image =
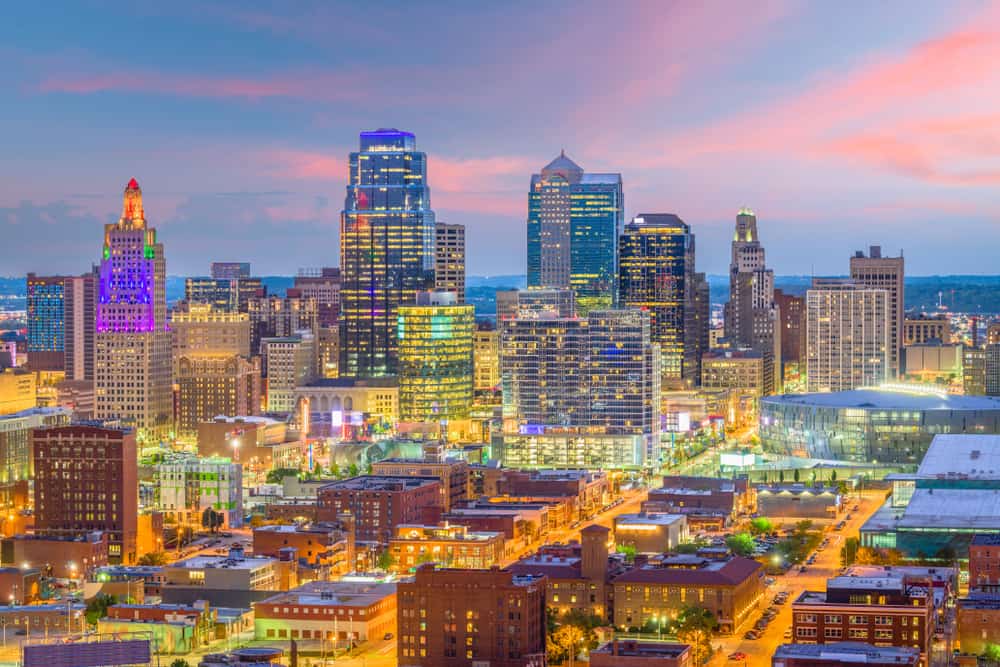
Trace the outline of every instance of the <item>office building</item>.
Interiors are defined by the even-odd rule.
[[[986,395],[986,350],[981,347],[971,347],[963,346],[962,381],[963,393],[967,395]]]
[[[212,262],[210,268],[210,274],[213,279],[232,280],[241,280],[250,278],[250,262]]]
[[[242,547],[231,547],[227,555],[197,555],[163,566],[164,592],[170,588],[193,588],[208,591],[273,591],[280,590],[278,567],[278,560],[270,557],[246,556]]]
[[[492,667],[532,667],[545,664],[546,610],[545,577],[517,576],[508,570],[437,569],[433,563],[419,566],[413,578],[399,583],[397,587],[398,621],[398,664],[402,667],[463,667],[470,664],[488,664]]]
[[[686,517],[678,514],[654,513],[642,513],[635,514],[621,514],[614,517],[614,540],[616,544],[634,548],[637,553],[660,554],[671,552],[681,543],[689,541],[689,533]]]
[[[528,199],[527,236],[527,287],[572,289],[579,309],[583,315],[594,309],[607,309],[614,305],[618,264],[618,239],[624,220],[622,180],[620,174],[606,173],[584,173],[583,169],[562,153],[539,172],[532,176]]]
[[[28,365],[34,371],[62,370],[69,380],[93,380],[94,360],[95,303],[97,279],[96,273],[92,272],[78,276],[41,277],[29,272],[27,277]]]
[[[318,303],[314,298],[306,297],[296,288],[288,288],[284,297],[272,296],[260,296],[249,299],[248,310],[250,318],[250,350],[253,355],[261,354],[261,339],[267,338],[292,336],[301,331],[309,331],[315,335],[319,327],[319,318]]]
[[[324,267],[320,269],[300,270],[294,281],[294,287],[304,299],[314,299],[317,305],[317,320],[320,327],[336,329],[339,325],[341,276],[339,267]]]
[[[867,258],[862,251],[858,251],[850,259],[850,278],[857,284],[870,289],[881,289],[887,292],[887,309],[889,322],[888,351],[888,377],[895,377],[899,371],[899,363],[902,352],[902,338],[904,322],[905,297],[904,290],[904,260],[902,254],[898,257],[882,257],[881,246],[871,246]]]
[[[414,134],[393,129],[379,129],[360,134],[360,150],[349,155],[347,194],[341,218],[340,249],[341,285],[341,352],[340,375],[352,377],[371,377],[395,374],[398,306],[415,302],[416,292],[433,288],[435,253],[435,222],[427,179],[427,155],[417,150]]]
[[[806,355],[805,350],[806,335],[805,326],[805,301],[804,297],[788,294],[779,289],[774,290],[774,299],[779,311],[781,335],[781,358],[783,377],[787,380],[793,380],[801,375],[804,369]]]
[[[227,458],[217,457],[200,457],[182,454],[170,456],[164,461],[156,465],[154,473],[156,508],[164,513],[166,519],[181,525],[203,526],[203,514],[209,509],[221,514],[224,528],[238,528],[243,525],[242,466]]]
[[[0,415],[15,413],[37,407],[37,375],[33,372],[19,368],[7,368],[0,371]]]
[[[909,346],[935,341],[945,344],[951,343],[951,329],[950,320],[947,314],[931,315],[920,313],[905,316],[902,333],[902,346]]]
[[[694,667],[690,645],[657,641],[643,641],[628,639],[616,639],[599,646],[589,652],[589,667]]]
[[[444,511],[463,504],[471,497],[469,490],[469,465],[464,461],[444,461],[417,459],[399,459],[393,458],[372,463],[372,474],[380,476],[436,478],[440,483],[441,500],[440,505]]]
[[[111,563],[133,564],[137,556],[138,508],[137,448],[135,435],[129,431],[85,425],[67,425],[40,428],[33,431],[35,533],[42,536],[79,537],[98,530],[108,535],[108,558]]]
[[[339,326],[332,327],[319,327],[317,339],[317,355],[318,373],[321,378],[339,378],[339,359],[340,355],[339,334]]]
[[[399,386],[397,378],[390,377],[362,379],[342,378],[322,378],[296,388],[295,397],[296,403],[301,399],[308,399],[313,421],[328,419],[333,419],[332,427],[336,429],[344,426],[361,425],[361,420],[366,418],[391,424],[399,420]]]
[[[751,210],[743,207],[737,215],[734,236],[731,246],[730,291],[729,300],[725,307],[725,336],[740,345],[759,351],[763,355],[765,369],[764,394],[769,395],[777,392],[781,385],[781,338],[780,315],[774,296],[774,272],[766,267],[765,251],[759,240],[756,214]]]
[[[760,352],[749,349],[739,350],[721,349],[703,354],[701,370],[701,387],[708,389],[729,389],[739,393],[745,393],[757,398],[763,396],[764,384],[764,359]]]
[[[155,229],[147,227],[139,184],[132,178],[125,189],[122,215],[118,222],[105,225],[103,256],[100,264],[98,298],[96,306],[95,371],[95,417],[100,420],[117,420],[136,429],[136,437],[140,443],[156,443],[168,438],[173,427],[173,411],[171,391],[171,338],[166,319],[165,281],[166,273],[162,244],[158,242]]]
[[[260,277],[241,276],[242,268],[235,270],[227,270],[227,263],[220,270],[219,263],[213,263],[213,275],[209,277],[190,277],[185,280],[185,302],[192,304],[208,304],[221,311],[247,312],[251,299],[266,296],[266,289]],[[236,267],[246,267],[249,272],[249,264],[240,264]]]
[[[0,509],[21,509],[29,504],[29,484],[34,478],[34,461],[32,447],[32,433],[34,429],[50,426],[62,426],[70,423],[71,414],[68,409],[56,407],[52,408],[35,408],[10,414],[0,415]]]
[[[396,583],[375,581],[312,581],[292,590],[264,599],[254,605],[254,638],[258,640],[293,640],[307,647],[309,640],[317,641],[316,645],[339,650],[348,648],[359,642],[372,642],[380,640],[387,634],[394,635],[396,631],[397,609]]]
[[[812,287],[807,291],[806,300],[807,333],[806,390],[810,392],[836,392],[880,385],[889,380],[892,361],[890,354],[890,293],[882,288],[869,288],[854,282],[835,279],[814,279]]]
[[[332,482],[320,488],[317,494],[317,521],[334,521],[345,512],[350,512],[355,518],[355,538],[360,541],[374,541],[386,544],[393,535],[396,527],[401,524],[422,523],[427,509],[441,508],[440,481],[431,478],[367,475]]]
[[[619,239],[619,305],[624,308],[638,308],[650,314],[652,340],[660,345],[664,381],[677,385],[684,384],[691,386],[698,382],[702,355],[706,350],[708,320],[704,313],[697,313],[699,285],[695,275],[695,238],[687,224],[674,214],[641,214],[628,223]]]
[[[263,367],[266,377],[266,411],[288,413],[296,409],[296,388],[309,384],[316,379],[316,354],[315,339],[310,331],[300,331],[296,335],[284,337],[264,338],[260,341],[263,358]]]
[[[491,394],[497,390],[500,384],[500,335],[497,328],[488,324],[478,324],[473,334],[473,362],[474,372],[473,389],[477,394],[481,392]]]
[[[771,667],[919,667],[921,663],[921,655],[919,649],[890,646],[876,646],[871,643],[855,641],[843,641],[820,644],[800,643],[779,645],[772,658]]]
[[[392,559],[391,571],[401,574],[409,573],[425,562],[432,562],[445,567],[472,569],[486,569],[501,565],[504,559],[504,536],[503,532],[471,531],[466,526],[445,524],[439,525],[402,524],[396,527],[395,535],[389,540],[388,549]]]
[[[398,352],[400,421],[423,422],[444,422],[468,418],[472,404],[473,392],[473,346],[474,308],[470,305],[457,305],[455,293],[434,291],[417,293],[416,305],[401,306],[398,310],[398,326],[397,337]]]
[[[496,309],[498,329],[502,329],[505,322],[515,319],[538,319],[571,318],[576,316],[575,302],[573,291],[566,289],[544,289],[538,288],[523,290],[497,290],[496,295]]]
[[[984,373],[985,377],[984,382],[985,394],[989,396],[1000,396],[1000,343],[987,343],[984,350]]]
[[[784,455],[857,462],[902,463],[916,465],[922,460],[935,435],[945,433],[1000,433],[1000,400],[986,397],[951,395],[936,389],[894,388],[890,386],[883,389],[877,388],[830,393],[796,394],[766,397],[761,400],[760,437],[764,450]]]
[[[435,227],[436,242],[435,247],[435,290],[441,290],[454,293],[458,304],[465,304],[466,250],[464,225],[438,222]]]
[[[614,624],[620,628],[640,628],[658,619],[675,617],[685,606],[699,604],[714,614],[721,633],[730,634],[756,612],[765,595],[764,566],[755,560],[739,557],[729,557],[717,560],[693,555],[674,556],[666,555],[656,559],[650,559],[648,564],[634,567],[613,579]]]
[[[935,385],[942,388],[950,388],[956,393],[964,393],[963,374],[964,346],[958,343],[942,343],[936,339],[932,339],[928,342],[904,346],[899,375],[907,381],[913,381],[927,385]]]

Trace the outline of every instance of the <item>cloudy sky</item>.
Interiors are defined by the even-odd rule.
[[[675,211],[697,234],[699,269],[724,273],[733,219],[740,206],[755,208],[770,263],[778,273],[844,273],[850,251],[872,244],[906,252],[908,274],[997,273],[996,248],[1000,247],[1000,7],[985,3],[937,2],[656,1],[652,2],[454,2],[231,2],[85,2],[11,3],[0,25],[0,275],[82,271],[100,256],[101,224],[117,219],[124,184],[134,175],[143,187],[147,218],[160,230],[171,274],[205,273],[211,260],[250,260],[263,275],[338,263],[338,220],[343,202],[347,155],[361,130],[387,126],[410,130],[429,157],[429,183],[438,220],[467,224],[470,274],[524,273],[526,193],[529,177],[562,149],[587,170],[623,173],[627,214]]]

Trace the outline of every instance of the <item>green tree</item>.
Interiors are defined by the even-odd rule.
[[[356,477],[359,473],[359,469],[357,463],[351,463],[348,468],[348,477]]]
[[[341,477],[341,471],[340,467],[337,463],[333,462],[330,466],[330,474],[334,477]]]
[[[773,524],[771,520],[765,517],[756,517],[750,521],[749,528],[751,534],[756,535],[767,534],[773,531]]]
[[[378,556],[376,564],[378,569],[385,571],[387,571],[392,568],[396,561],[388,549],[384,549]]]
[[[630,545],[620,544],[616,546],[616,552],[619,553],[624,554],[626,562],[630,563],[634,562],[637,551],[635,545]]]
[[[690,645],[692,653],[692,660],[695,665],[704,665],[711,656],[711,639],[712,633],[717,627],[717,622],[713,613],[706,609],[694,605],[684,607],[678,616],[676,628],[676,633],[680,642]]]
[[[793,469],[793,479],[796,484],[800,481],[800,472],[798,468]]]
[[[273,484],[281,484],[285,477],[298,477],[300,473],[300,470],[291,468],[277,468],[269,471],[266,476],[266,482]]]
[[[984,646],[983,652],[981,655],[988,660],[995,662],[1000,662],[1000,645],[989,643]]]
[[[179,658],[174,660],[170,663],[170,667],[190,667],[189,663],[185,660]]]
[[[167,556],[164,552],[160,551],[158,552],[152,552],[144,554],[138,559],[137,564],[145,566],[162,566],[167,564],[168,560]]]
[[[837,473],[836,469],[832,469],[830,476],[830,481],[832,482],[836,482],[837,480]]]
[[[85,616],[89,625],[96,625],[99,619],[106,617],[108,607],[116,604],[117,599],[114,595],[98,594],[86,605]]]
[[[841,566],[846,567],[854,564],[857,558],[859,546],[859,539],[851,537],[846,539],[844,545],[840,551],[840,560]]]
[[[756,547],[756,543],[749,533],[737,533],[727,537],[725,541],[726,545],[732,553],[739,556],[748,557],[752,556]]]
[[[783,484],[784,482],[784,470],[779,470],[778,477],[779,483]]]
[[[373,468],[373,466],[371,462],[370,462],[365,465],[364,472],[364,474],[368,475],[372,474]]]
[[[224,526],[224,518],[221,512],[216,512],[212,507],[207,507],[202,514],[201,521],[202,527],[207,529],[212,533],[216,533],[220,527]]]

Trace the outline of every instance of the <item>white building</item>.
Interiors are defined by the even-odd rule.
[[[227,458],[183,456],[171,459],[157,466],[155,475],[156,489],[156,505],[166,516],[182,524],[200,524],[205,510],[209,507],[222,514],[225,528],[237,528],[243,525],[242,480],[242,466]]]
[[[295,391],[297,387],[307,384],[316,378],[316,362],[317,358],[315,340],[311,332],[303,330],[293,336],[266,338],[261,339],[261,347],[264,358],[264,368],[267,379],[267,400],[266,411],[271,412],[292,412],[295,408]]]

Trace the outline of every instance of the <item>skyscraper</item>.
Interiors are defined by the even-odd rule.
[[[619,302],[622,307],[637,308],[650,313],[652,340],[660,344],[664,381],[678,384],[684,379],[690,384],[698,382],[700,356],[708,347],[702,347],[707,337],[708,319],[704,312],[699,312],[700,286],[694,271],[695,257],[695,238],[687,224],[674,214],[641,214],[628,223],[619,239]]]
[[[752,210],[744,208],[738,212],[731,250],[730,279],[730,298],[725,308],[725,335],[742,346],[751,348],[760,352],[764,360],[764,394],[774,394],[780,387],[780,332],[778,308],[774,300],[774,273],[766,267],[765,252],[759,241],[756,216]]]
[[[93,272],[80,276],[39,276],[29,272],[27,280],[28,344],[28,365],[33,370],[65,370],[67,380],[93,380],[93,368],[94,306],[97,275]]]
[[[125,189],[122,215],[118,222],[105,225],[103,255],[99,270],[99,284],[96,308],[95,369],[95,417],[102,420],[118,419],[136,429],[136,437],[141,442],[156,442],[168,436],[172,428],[171,367],[171,342],[166,320],[165,281],[165,262],[162,244],[158,242],[155,229],[147,226],[143,208],[142,194],[136,179],[131,179]]]
[[[450,421],[467,418],[472,405],[473,393],[473,346],[474,308],[470,305],[458,304],[454,293],[433,291],[418,294],[416,305],[401,306],[398,317],[399,405],[401,421],[424,422]]]
[[[268,337],[278,337],[293,336],[297,331],[308,330],[316,337],[319,327],[319,307],[315,298],[304,296],[299,288],[288,288],[285,297],[275,296],[258,296],[251,299],[248,304],[248,311],[250,318],[250,355],[261,355],[261,339]]]
[[[889,296],[886,290],[866,287],[848,280],[832,279],[814,279],[813,286],[806,293],[806,388],[807,392],[842,391],[879,385],[888,379],[889,359]]]
[[[302,298],[316,300],[319,327],[339,327],[341,274],[339,267],[324,267],[320,269],[301,269],[294,280],[294,288],[298,291]]]
[[[527,287],[573,288],[581,315],[595,308],[608,308],[613,305],[618,267],[618,238],[623,222],[623,192],[621,175],[614,173],[588,173],[562,153],[531,178],[528,202],[527,235]]]
[[[456,294],[458,304],[463,304],[465,299],[466,257],[465,230],[464,225],[438,222],[436,226],[435,267],[435,289],[449,291]]]
[[[430,192],[427,182],[426,155],[416,150],[414,134],[393,129],[381,129],[360,134],[360,151],[350,153],[347,193],[341,219],[341,357],[340,372],[341,376],[372,377],[395,374],[397,367],[396,344],[398,306],[415,302],[416,292],[433,287],[435,251],[435,216],[430,207]]]
[[[219,279],[235,281],[250,277],[250,262],[212,262],[211,267],[211,277],[214,279]]]
[[[896,377],[900,371],[900,360],[902,352],[902,328],[904,321],[905,300],[904,289],[904,259],[902,254],[898,257],[882,257],[881,246],[871,246],[867,258],[862,251],[858,251],[850,259],[850,276],[854,282],[868,287],[885,289],[888,293],[889,303],[889,324],[890,328],[889,349],[889,377]]]

